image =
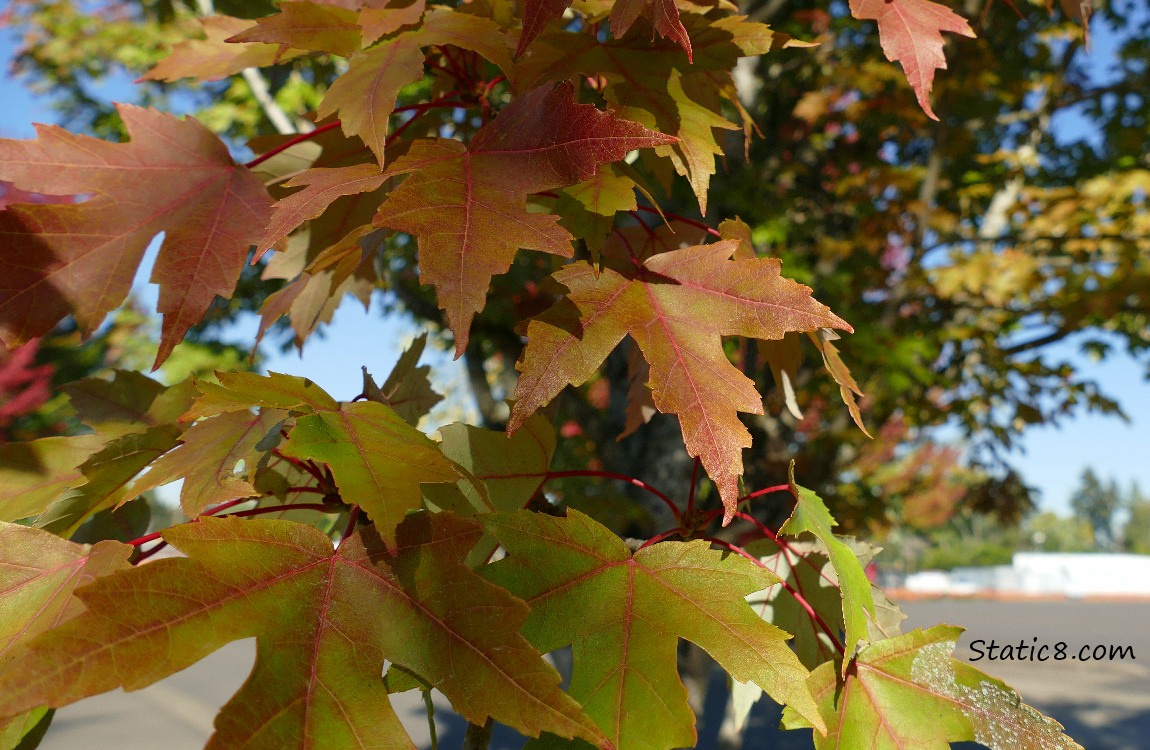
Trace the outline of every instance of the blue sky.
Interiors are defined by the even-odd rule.
[[[1099,364],[1080,354],[1072,344],[1063,344],[1054,354],[1076,362],[1083,377],[1095,377],[1105,392],[1118,397],[1132,419],[1129,425],[1113,417],[1081,416],[1064,422],[1060,427],[1036,427],[1028,430],[1012,458],[1027,482],[1042,491],[1042,508],[1063,512],[1083,470],[1088,467],[1125,485],[1137,480],[1144,490],[1150,490],[1150,384],[1144,378],[1147,366],[1126,358],[1112,358]],[[342,306],[323,338],[316,337],[306,345],[302,358],[294,354],[270,356],[266,361],[269,369],[310,377],[338,398],[349,398],[359,392],[361,383],[360,365],[366,365],[373,374],[381,377],[390,369],[404,341],[416,332],[412,325],[382,318],[377,307],[367,312],[350,301]],[[0,136],[22,138],[33,137],[32,122],[52,122],[52,112],[6,75],[0,71]],[[447,368],[443,382],[459,381],[461,374],[458,363],[451,365],[449,356],[435,356],[435,367]],[[13,34],[0,27],[0,60],[8,61],[14,46]],[[254,319],[243,322],[235,331],[234,341],[253,341],[256,325]],[[149,271],[147,262],[137,280],[143,285]],[[144,297],[154,299],[154,290],[144,291]],[[117,91],[129,89],[126,85],[115,87]],[[849,338],[843,347],[849,354]]]

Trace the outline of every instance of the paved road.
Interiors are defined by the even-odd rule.
[[[971,659],[970,642],[979,639],[1001,643],[1038,638],[1040,642],[1066,641],[1074,649],[1087,644],[1131,645],[1137,659],[1119,662],[977,662],[977,666],[1016,687],[1027,701],[1059,720],[1087,750],[1147,750],[1150,746],[1150,604],[1073,602],[1006,602],[960,601],[908,602],[909,627],[924,627],[942,622],[967,625],[958,656]],[[144,690],[129,694],[117,692],[91,698],[61,710],[41,747],[45,750],[199,750],[210,735],[216,710],[242,683],[253,660],[253,641],[244,641],[227,646],[191,668]],[[746,750],[788,750],[810,747],[810,741],[794,733],[776,734],[778,709],[764,704],[753,712]],[[417,743],[426,748],[429,743],[426,715],[417,693],[396,696],[395,707]],[[441,696],[436,718],[442,748],[452,750],[460,746],[464,723],[450,712]],[[714,746],[716,710],[700,726],[700,747]],[[518,744],[512,732],[500,732],[493,745],[504,750]]]

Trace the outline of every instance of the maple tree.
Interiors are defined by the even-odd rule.
[[[731,73],[741,58],[810,53],[803,39],[737,14],[726,3],[652,2],[466,2],[448,8],[370,0],[286,0],[267,16],[202,18],[203,38],[181,39],[147,77],[216,79],[309,58],[330,74],[298,133],[250,139],[254,158],[240,165],[226,143],[195,119],[127,105],[118,108],[127,137],[119,144],[45,125],[33,141],[0,140],[0,179],[29,194],[74,197],[73,202],[13,204],[0,213],[0,338],[12,349],[43,336],[68,315],[89,336],[125,298],[148,243],[164,234],[155,270],[163,327],[154,366],[163,364],[219,298],[236,296],[249,260],[285,284],[261,300],[262,335],[285,315],[301,343],[347,294],[362,297],[378,286],[428,285],[460,357],[489,342],[479,316],[492,307],[512,312],[524,339],[506,430],[449,424],[433,440],[418,425],[436,401],[416,342],[381,385],[365,371],[363,392],[343,401],[298,376],[226,372],[164,384],[135,372],[82,380],[66,391],[86,431],[1,446],[0,578],[0,748],[35,742],[56,708],[116,687],[140,688],[195,662],[228,641],[256,636],[258,657],[250,679],[221,711],[209,747],[410,747],[387,699],[391,691],[434,686],[476,727],[494,719],[548,745],[585,742],[604,748],[673,748],[696,743],[695,719],[674,662],[680,638],[710,653],[740,690],[765,693],[786,705],[785,726],[811,728],[815,747],[932,747],[971,738],[992,748],[1077,746],[1004,684],[952,659],[955,628],[900,633],[898,610],[862,574],[873,548],[835,535],[836,518],[793,466],[786,482],[758,489],[746,485],[743,450],[757,446],[739,414],[765,414],[760,386],[744,373],[752,341],[794,408],[797,350],[809,339],[849,420],[866,433],[860,387],[832,342],[853,325],[758,247],[752,227],[736,217],[712,224],[672,210],[680,179],[705,218],[723,131],[755,128]],[[544,410],[562,390],[593,378],[629,337],[628,434],[658,413],[673,416],[694,469],[687,489],[673,495],[627,474],[595,468],[552,469],[558,438]],[[946,67],[941,32],[973,33],[961,16],[931,0],[851,3],[853,18],[877,20],[882,49],[904,69],[910,92],[928,117],[935,72]],[[563,508],[544,486],[574,477],[625,484],[653,498],[673,521],[641,541],[627,539],[564,496]],[[142,494],[179,478],[184,522],[125,540],[82,545],[77,534],[99,515],[140,503]],[[772,495],[789,497],[786,521],[768,526],[752,511]],[[575,660],[569,689],[542,655],[569,644]],[[510,308],[495,290],[507,282],[529,292]],[[704,473],[718,490],[710,508]],[[169,545],[180,555],[151,560]],[[728,525],[756,538],[735,540]]]

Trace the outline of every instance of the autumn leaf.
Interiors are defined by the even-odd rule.
[[[138,433],[130,433],[114,439],[79,466],[85,482],[71,491],[64,493],[40,514],[34,525],[68,539],[87,520],[101,511],[117,508],[140,494],[132,480],[151,463],[176,445],[181,431],[176,425],[161,424]]]
[[[261,182],[233,162],[224,144],[193,118],[180,119],[156,111],[120,104],[117,108],[133,140],[119,145],[73,134],[53,126],[37,126],[38,139],[29,141],[0,140],[0,179],[10,180],[22,188],[56,194],[94,194],[93,198],[79,204],[12,206],[0,214],[0,255],[7,270],[0,282],[0,336],[10,348],[48,331],[67,314],[73,314],[85,335],[91,335],[109,312],[124,301],[147,244],[162,230],[166,235],[150,280],[160,285],[159,309],[163,314],[162,337],[154,367],[161,365],[191,326],[197,323],[217,296],[230,297],[252,244],[257,242],[268,219],[270,200]]]
[[[162,560],[98,580],[80,594],[88,612],[43,635],[0,679],[0,717],[45,704],[59,706],[118,687],[135,690],[191,665],[228,642],[255,636],[258,656],[251,676],[218,715],[208,750],[248,747],[290,747],[315,749],[414,748],[391,706],[381,677],[385,659],[411,670],[442,691],[465,718],[481,725],[489,716],[532,736],[544,731],[602,742],[602,734],[559,687],[559,676],[517,632],[528,612],[523,603],[471,572],[461,561],[480,531],[477,524],[445,514],[423,514],[408,519],[399,530],[398,551],[389,554],[371,528],[351,536],[334,549],[328,537],[311,527],[285,521],[206,518],[167,530],[163,538],[189,557]]]
[[[128,559],[132,551],[131,547],[112,541],[100,542],[89,549],[58,537],[46,531],[8,523],[0,523],[0,590],[6,593],[0,604],[0,675],[15,660],[22,655],[26,646],[34,637],[79,614],[84,606],[71,595],[76,588],[117,570],[129,569]]]
[[[686,638],[704,649],[737,680],[752,681],[814,722],[818,711],[803,684],[806,672],[785,642],[788,635],[758,618],[743,597],[779,582],[774,575],[742,558],[711,549],[706,541],[658,543],[633,553],[614,533],[580,512],[569,509],[567,519],[523,511],[482,516],[485,528],[505,546],[509,556],[481,570],[485,577],[524,599],[532,609],[522,631],[542,653],[572,644],[574,663],[570,691],[617,748],[641,746],[656,750],[695,746],[697,739],[692,712],[676,668],[678,638]]]
[[[14,524],[0,523],[0,590],[6,593],[0,601],[0,674],[25,651],[26,645],[37,635],[79,614],[84,606],[72,595],[76,588],[115,571],[129,568],[130,547],[110,541],[99,542],[90,549],[67,541],[45,531]],[[51,711],[42,705],[7,718],[0,718],[0,747],[19,750],[38,746],[31,738],[43,733],[51,719]]]
[[[4,496],[0,501],[0,521],[14,521],[37,515],[64,493],[87,482],[80,467],[91,456],[99,451],[107,441],[107,437],[97,434],[82,435],[49,437],[27,442],[13,442],[0,445],[0,484],[4,489]]]
[[[781,264],[777,259],[729,260],[738,243],[730,240],[658,254],[644,260],[632,279],[608,267],[599,272],[587,263],[570,264],[553,276],[570,291],[567,299],[527,325],[528,342],[518,366],[521,373],[508,430],[514,432],[526,417],[555,397],[567,384],[580,385],[591,377],[624,335],[631,334],[651,368],[649,386],[659,411],[678,415],[689,454],[698,458],[719,488],[728,520],[733,517],[742,467],[741,449],[751,446],[750,434],[738,418],[738,412],[763,414],[762,401],[752,381],[731,364],[722,348],[721,336],[734,335],[777,340],[788,331],[812,330],[826,326],[850,330],[849,325],[811,297],[811,289],[780,276]]]
[[[951,656],[962,628],[942,625],[926,630],[916,630],[898,637],[873,643],[861,649],[843,683],[837,681],[834,665],[828,662],[812,673],[808,682],[819,701],[821,714],[830,731],[824,736],[814,735],[816,750],[844,748],[855,750],[947,750],[952,742],[973,741],[993,750],[1082,750],[1080,746],[1062,732],[1062,726],[1022,702],[1017,693],[1002,682]],[[784,727],[793,728],[809,725],[788,708],[784,710]]]
[[[330,52],[347,58],[361,48],[361,32],[358,22],[358,16],[354,11],[329,4],[302,0],[289,0],[278,3],[279,12],[256,20],[253,27],[249,21],[248,28],[225,41],[232,42],[261,42],[288,46],[298,49],[321,52]]]
[[[733,17],[708,28],[706,55],[697,66],[690,65],[680,49],[665,44],[659,47],[640,35],[632,34],[623,39],[599,44],[593,37],[548,31],[516,69],[516,85],[528,86],[578,75],[602,76],[608,82],[602,92],[609,103],[622,116],[655,130],[676,136],[678,141],[658,146],[656,153],[671,160],[675,170],[689,181],[705,214],[710,179],[716,172],[715,157],[723,152],[715,131],[739,127],[722,116],[714,81],[707,71],[734,63],[739,57],[761,54],[777,47],[796,46],[788,36],[774,33],[768,26]]]
[[[378,163],[364,163],[343,167],[307,169],[282,185],[286,188],[304,188],[286,196],[275,203],[270,223],[259,244],[260,251],[257,255],[257,259],[262,256],[262,250],[271,247],[306,221],[321,216],[336,199],[345,196],[372,192],[381,187],[389,175],[381,173]]]
[[[178,42],[169,54],[140,79],[172,82],[186,77],[204,81],[217,80],[240,72],[246,68],[269,66],[299,56],[303,51],[287,49],[284,45],[261,43],[233,43],[225,40],[250,28],[252,24],[251,20],[219,15],[202,17],[199,21],[205,33],[205,40],[194,39]]]
[[[371,402],[342,404],[338,411],[321,411],[298,418],[281,449],[285,454],[299,458],[319,460],[328,464],[343,498],[347,503],[360,505],[378,525],[380,535],[391,545],[395,543],[394,529],[407,513],[421,506],[420,484],[424,482],[444,482],[457,480],[458,473],[430,439],[407,423],[387,405]]]
[[[354,55],[350,60],[348,70],[333,82],[316,111],[320,119],[339,113],[342,131],[349,136],[359,136],[375,154],[380,166],[385,164],[384,154],[390,117],[399,91],[402,87],[422,78],[424,55],[419,45],[411,35],[401,35]]]
[[[196,422],[183,433],[179,445],[153,462],[148,472],[131,488],[132,497],[183,478],[180,494],[181,507],[188,517],[193,518],[201,514],[208,506],[257,495],[257,491],[252,484],[259,462],[268,452],[259,446],[273,429],[277,431],[287,415],[287,411],[264,408],[257,415],[247,411],[230,412]],[[242,461],[243,471],[236,471]]]
[[[656,32],[662,37],[672,40],[682,48],[690,61],[693,53],[690,38],[682,22],[674,0],[615,0],[611,10],[610,22],[612,35],[617,38],[624,36],[638,18],[643,16],[651,20]],[[523,26],[516,50],[516,56],[521,56],[529,45],[551,21],[558,20],[572,4],[572,0],[527,0],[523,13]]]
[[[293,278],[285,286],[267,297],[260,308],[261,322],[256,338],[257,344],[280,317],[287,315],[295,334],[294,342],[301,351],[304,343],[322,323],[330,323],[335,311],[347,295],[353,296],[362,303],[366,312],[379,280],[375,268],[372,236],[387,232],[365,225],[356,228],[338,242],[321,251],[303,271],[294,269],[281,274],[274,261],[265,267],[264,278]],[[298,243],[290,251],[310,256],[304,243]]]
[[[429,378],[430,366],[417,364],[426,346],[428,334],[424,332],[401,354],[382,386],[376,384],[365,367],[363,368],[364,384],[363,393],[367,399],[388,405],[403,419],[414,426],[437,404],[444,399],[432,386]]]
[[[383,37],[396,31],[406,25],[418,24],[426,9],[426,0],[415,0],[402,6],[399,2],[381,2],[378,7],[366,7],[360,11],[359,22],[363,36],[363,47],[367,47]]]
[[[310,380],[273,373],[266,377],[248,373],[218,373],[219,383],[204,382],[197,384],[203,393],[184,419],[236,413],[240,422],[260,426],[245,434],[244,450],[250,450],[267,431],[267,420],[255,422],[247,411],[254,406],[294,413],[294,424],[278,448],[288,456],[319,461],[328,464],[344,502],[360,506],[376,522],[379,534],[392,546],[395,542],[395,528],[408,512],[421,507],[420,483],[454,482],[460,477],[451,461],[444,457],[435,443],[404,420],[391,407],[371,400],[340,404]],[[241,454],[229,451],[222,462],[216,463],[221,447],[206,444],[190,456],[203,459],[217,472],[234,466]],[[232,479],[228,473],[222,492],[247,492],[251,485]],[[178,474],[179,458],[165,474]],[[224,444],[239,446],[235,436]]]
[[[380,208],[373,224],[410,233],[419,239],[421,282],[433,285],[456,340],[457,358],[466,349],[472,317],[483,308],[491,277],[506,272],[520,247],[571,256],[570,235],[557,225],[557,216],[527,212],[526,197],[531,194],[588,180],[600,165],[622,159],[632,150],[674,141],[670,138],[587,105],[575,103],[573,86],[566,82],[556,88],[543,87],[515,99],[466,146],[455,140],[416,141],[409,152],[391,164],[391,172],[413,172]]]
[[[867,637],[868,615],[873,619],[875,614],[870,582],[857,556],[843,541],[834,535],[832,529],[837,524],[820,497],[813,492],[796,484],[794,480],[794,461],[790,467],[789,483],[796,502],[794,511],[780,529],[780,533],[794,536],[809,533],[816,537],[826,549],[837,576],[842,602],[843,620],[845,624],[845,649],[843,669],[847,668],[859,641]]]
[[[936,70],[947,68],[943,47],[942,30],[973,38],[975,34],[965,19],[943,5],[927,0],[850,0],[850,11],[857,20],[877,20],[881,45],[888,60],[900,63],[922,109],[931,119],[939,120],[931,107],[929,98]]]
[[[866,427],[856,398],[864,395],[833,343],[840,335],[826,328],[821,330],[808,332],[809,337],[821,354],[827,371],[839,386],[840,396],[846,406],[856,426],[868,437],[872,437]]]

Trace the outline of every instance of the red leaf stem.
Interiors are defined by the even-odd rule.
[[[845,655],[845,651],[836,634],[803,596],[785,581],[780,580],[781,586],[788,591],[831,640],[840,654]],[[714,537],[705,536],[699,538],[729,550],[746,558],[761,568],[768,569],[762,562],[739,546],[733,543]]]
[[[678,528],[674,528],[652,537],[642,543],[638,549],[640,550],[659,542],[672,536],[682,535],[682,530]]]
[[[340,508],[320,503],[300,503],[275,506],[271,506],[259,507],[247,510],[226,514],[229,517],[245,517],[296,510],[312,510],[325,513],[340,512]]]
[[[353,505],[350,512],[348,522],[340,539],[339,544],[342,545],[344,541],[351,536],[355,529],[361,514],[361,509],[359,505]]]
[[[650,213],[656,213],[660,214],[669,220],[677,220],[689,225],[705,230],[709,234],[716,237],[722,237],[719,231],[711,227],[704,222],[688,218],[681,215],[670,212],[661,212],[657,208],[641,205],[637,209]]]
[[[783,538],[779,536],[772,530],[753,517],[741,511],[736,511],[735,516],[751,523],[761,532],[776,544],[784,554],[792,553],[817,572],[820,577],[836,588],[840,587],[827,576],[812,562],[806,556],[799,553]],[[787,557],[788,564],[791,564],[790,558]]]
[[[681,513],[673,501],[665,494],[656,488],[632,476],[611,472],[595,470],[569,470],[565,471],[534,472],[491,475],[479,475],[474,478],[481,480],[496,479],[510,479],[540,477],[544,477],[544,481],[559,478],[586,477],[593,477],[613,479],[626,482],[653,494],[666,504],[673,514],[677,522],[681,521]]]
[[[698,474],[701,464],[701,460],[697,457],[695,457],[688,499],[687,510],[687,515],[690,516],[694,514],[695,506],[695,500]]]
[[[334,120],[305,133],[301,133],[244,164],[246,168],[251,169],[278,154],[299,143],[304,142],[321,134],[340,126],[341,122],[338,120]]]

